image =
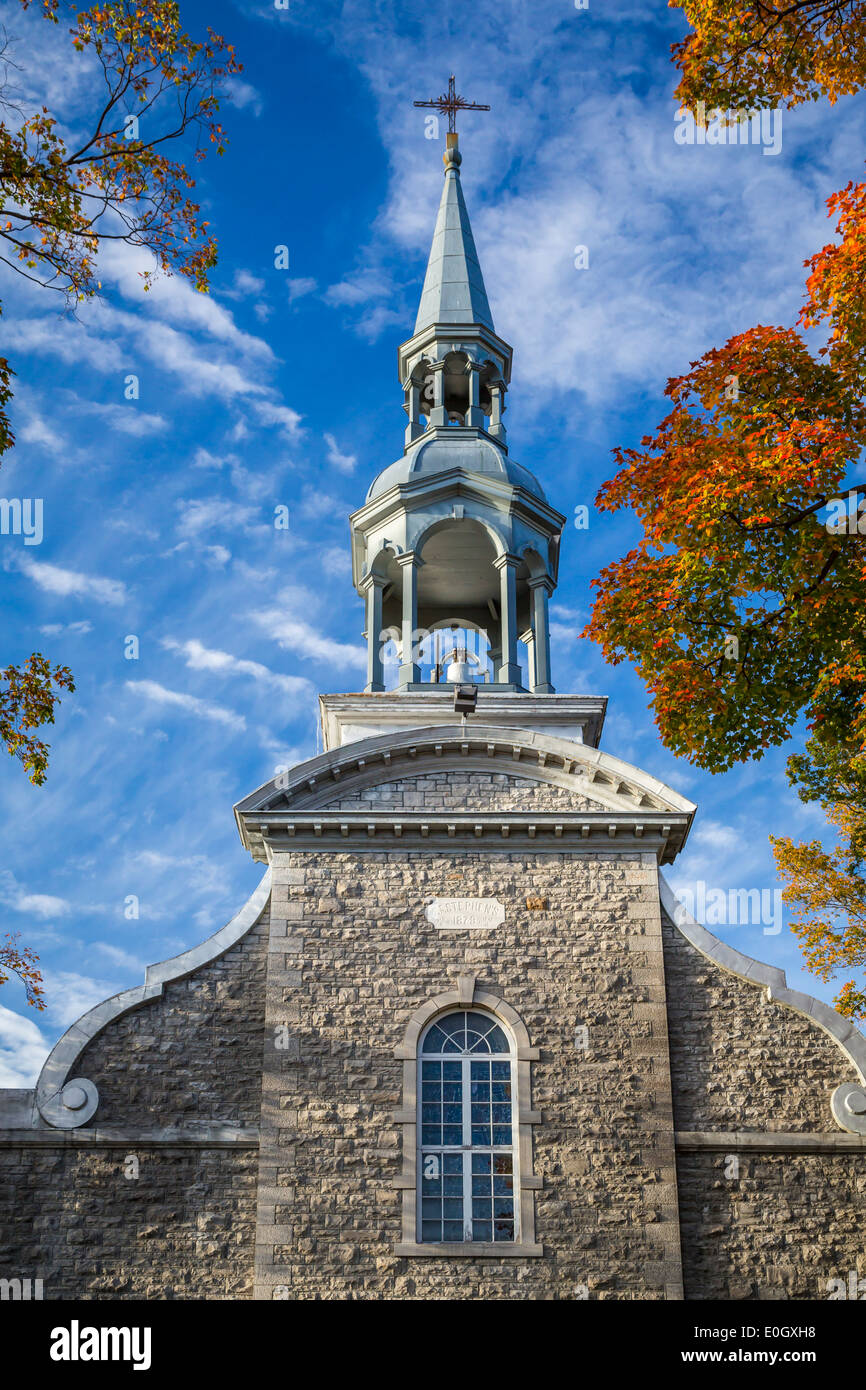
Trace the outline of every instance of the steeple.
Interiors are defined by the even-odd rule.
[[[444,153],[445,179],[414,332],[399,348],[399,369],[408,421],[402,457],[375,477],[362,508],[351,517],[354,587],[365,597],[368,658],[367,693],[386,690],[388,656],[398,661],[397,690],[423,692],[474,679],[493,692],[552,694],[547,601],[556,586],[559,544],[565,518],[550,506],[536,477],[509,457],[503,418],[513,349],[496,334],[460,181],[461,154],[452,128]],[[431,104],[449,112],[463,101],[452,93]]]
[[[461,159],[456,136],[449,135],[445,156],[445,180],[419,308],[414,331],[416,335],[434,324],[486,326],[493,334],[494,327],[471,227],[462,191],[459,170]]]

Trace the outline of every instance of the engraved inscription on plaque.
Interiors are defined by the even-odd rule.
[[[434,898],[426,908],[427,919],[439,930],[452,931],[490,930],[500,926],[505,920],[505,907],[495,899],[475,898]]]

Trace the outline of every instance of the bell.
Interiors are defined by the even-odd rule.
[[[455,660],[449,663],[446,669],[445,678],[446,683],[455,683],[459,684],[470,683],[473,681],[473,669],[468,661]]]
[[[450,654],[450,660],[445,672],[445,683],[463,684],[472,682],[474,678],[473,669],[468,659],[468,652],[466,648],[455,648]]]

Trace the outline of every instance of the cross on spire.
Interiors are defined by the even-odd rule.
[[[458,110],[471,110],[490,111],[489,105],[470,102],[456,93],[455,78],[453,74],[449,77],[448,91],[433,99],[425,101],[414,101],[414,107],[434,108],[443,115],[447,114],[449,123],[449,133],[456,134],[456,115]]]

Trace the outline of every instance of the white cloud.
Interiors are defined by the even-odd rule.
[[[252,613],[251,617],[268,635],[282,647],[310,659],[331,664],[341,669],[363,667],[366,662],[366,653],[363,647],[338,642],[332,639],[322,630],[315,627],[303,619],[290,617],[284,609],[270,609]]]
[[[10,870],[2,870],[0,874],[0,900],[8,907],[17,912],[34,916],[44,920],[68,914],[71,910],[70,902],[60,897],[47,894],[29,893],[24,890]]]
[[[69,971],[43,972],[44,989],[47,1015],[66,1028],[78,1020],[81,1016],[116,992],[110,983]]]
[[[137,408],[133,402],[124,405],[118,404],[106,404],[78,399],[77,407],[82,413],[99,417],[109,430],[137,437],[146,437],[168,429],[168,421],[160,414],[150,414]]]
[[[106,957],[112,964],[121,968],[138,972],[143,972],[149,962],[110,943],[97,941],[92,943],[92,948]]]
[[[17,431],[17,442],[35,445],[40,445],[53,450],[57,450],[63,447],[63,440],[42,418],[34,415]]]
[[[263,99],[260,93],[249,83],[237,77],[228,77],[223,80],[224,97],[229,103],[239,109],[250,108],[257,118],[263,110]]]
[[[0,1087],[23,1089],[33,1087],[51,1048],[34,1021],[0,1005]]]
[[[25,556],[18,558],[18,568],[39,587],[47,592],[64,597],[91,598],[98,602],[114,606],[124,603],[127,597],[126,587],[122,581],[105,578],[67,569],[51,564],[35,561]]]
[[[246,729],[246,722],[244,718],[233,711],[182,692],[173,691],[152,680],[128,681],[124,684],[127,689],[156,704],[181,709],[194,715],[239,731]]]
[[[324,437],[327,447],[327,462],[340,471],[350,475],[355,469],[357,462],[356,456],[342,453],[339,448],[333,434],[325,432]]]
[[[292,408],[270,401],[254,400],[250,402],[250,407],[259,419],[260,423],[266,426],[278,426],[287,438],[294,439],[299,435],[302,416]]]
[[[47,636],[55,636],[66,634],[78,636],[87,634],[93,630],[93,624],[88,620],[81,620],[67,624],[55,623],[42,625],[39,629],[40,633]]]
[[[288,295],[290,303],[307,296],[312,293],[317,289],[317,282],[314,278],[308,277],[289,278],[288,285]]]
[[[179,498],[177,505],[180,514],[177,526],[178,534],[186,538],[197,538],[205,532],[215,529],[234,531],[244,531],[256,518],[257,514],[253,508],[233,501],[217,498],[187,500]]]
[[[221,650],[207,648],[195,638],[182,642],[168,638],[162,641],[162,646],[184,656],[186,667],[195,670],[204,670],[224,675],[237,675],[249,677],[258,684],[290,695],[309,695],[313,689],[311,683],[303,677],[281,675],[273,672],[261,663],[235,657]]]
[[[123,355],[118,344],[112,340],[93,334],[80,320],[45,316],[37,318],[5,322],[3,331],[4,351],[31,352],[48,355],[75,366],[87,365],[104,372],[119,371],[123,364]]]

